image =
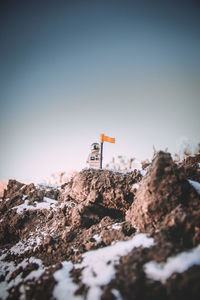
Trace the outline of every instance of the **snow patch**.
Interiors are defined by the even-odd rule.
[[[99,167],[99,170],[110,171],[110,172],[124,174],[125,175],[130,173],[134,171],[132,170],[120,170],[112,168],[104,168],[100,169]]]
[[[32,257],[25,259],[20,263],[17,265],[13,262],[4,261],[5,257],[6,259],[6,254],[2,254],[0,258],[0,276],[4,276],[5,280],[2,282],[0,282],[0,298],[3,300],[7,299],[9,295],[8,290],[13,287],[25,282],[30,279],[34,279],[37,280],[45,271],[45,269],[43,265],[41,260],[36,258]],[[22,272],[19,273],[14,279],[10,280],[13,272],[20,268],[20,267],[24,268],[31,263],[35,263],[39,266],[38,270],[34,270],[29,273],[25,278],[22,278]]]
[[[42,240],[49,234],[45,231],[40,230],[42,229],[36,228],[34,232],[31,232],[29,237],[28,238],[18,242],[18,243],[9,249],[10,254],[15,255],[20,255],[32,249],[33,253],[35,251],[38,246],[42,243]],[[49,228],[49,232],[52,233],[52,228]]]
[[[70,271],[72,270],[73,266],[74,265],[70,262],[63,262],[62,264],[62,268],[54,273],[54,277],[57,282],[57,283],[54,288],[53,292],[53,296],[58,300],[67,300],[65,299],[72,300],[83,300],[83,297],[74,295],[75,291],[79,288],[78,287],[77,285],[73,283],[72,279],[70,277]]]
[[[36,206],[29,205],[29,200],[24,200],[26,201],[22,204],[18,206],[13,207],[12,209],[18,209],[15,211],[19,214],[22,214],[24,210],[40,210],[44,209],[49,210],[51,208],[55,209],[57,202],[58,201],[45,197],[43,198],[43,202],[35,202]]]
[[[200,194],[200,183],[196,181],[190,180],[188,180],[190,184],[191,184],[198,194],[199,196]]]
[[[95,234],[93,237],[97,243],[101,243],[102,241],[101,237],[99,236],[101,235]]]
[[[43,201],[50,204],[51,205],[52,204],[56,205],[58,203],[57,200],[52,199],[47,197],[45,197],[44,196]]]
[[[138,189],[139,188],[139,184],[137,183],[136,183],[132,185],[132,189]]]
[[[121,228],[121,223],[116,223],[112,225],[112,229],[116,230],[120,230]]]
[[[144,234],[139,234],[135,236],[130,240],[117,242],[115,244],[99,249],[90,251],[82,255],[83,259],[82,263],[74,265],[77,268],[85,268],[82,272],[82,282],[89,287],[89,291],[87,296],[87,300],[91,300],[95,299],[96,300],[100,299],[101,291],[100,287],[109,283],[115,276],[115,264],[119,262],[120,257],[128,254],[132,250],[137,247],[143,246],[144,247],[149,247],[153,245],[153,238],[149,238]]]
[[[122,299],[121,295],[119,291],[115,289],[112,289],[111,292],[115,297],[116,300],[122,300]]]
[[[140,174],[143,176],[145,176],[147,172],[146,170],[140,170]]]
[[[25,242],[25,240],[23,244],[21,241],[17,243],[17,244],[10,248],[10,252],[13,256],[13,254],[15,255],[19,255],[29,250],[30,248],[31,250],[31,247],[26,245]]]
[[[154,280],[157,280],[163,282],[161,283],[165,283],[168,278],[174,273],[176,272],[181,273],[185,271],[194,265],[200,265],[200,245],[190,251],[184,252],[183,252],[179,254],[174,257],[170,257],[168,258],[166,263],[157,263],[153,261],[149,262],[150,263],[145,264],[144,269],[147,276],[148,277]]]
[[[93,299],[97,300],[100,300],[102,295],[102,290],[97,286],[93,286],[95,287],[90,288],[87,294],[86,300],[95,300]]]

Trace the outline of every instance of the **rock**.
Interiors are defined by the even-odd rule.
[[[187,180],[186,180],[184,172],[180,169],[177,166],[173,161],[169,153],[159,152],[153,161],[151,166],[141,182],[139,187],[136,193],[134,201],[131,207],[126,214],[126,220],[131,222],[131,223],[138,231],[147,232],[158,226],[165,216],[180,204],[186,207],[188,206],[191,199],[198,199],[197,195]]]
[[[62,235],[62,239],[66,242],[71,242],[76,236],[76,232],[71,230],[69,228],[65,230]]]
[[[55,241],[54,240],[52,236],[48,236],[44,241],[43,244],[44,246],[53,245]]]
[[[133,184],[139,181],[142,177],[140,173],[136,171],[125,174],[102,170],[88,169],[90,170],[84,170],[77,174],[71,181],[71,182],[63,186],[64,190],[60,196],[59,202],[63,201],[65,203],[74,201],[74,205],[70,213],[66,212],[69,209],[65,209],[65,214],[69,215],[68,222],[74,226],[83,227],[88,228],[94,224],[97,224],[100,220],[106,216],[116,219],[124,217],[126,211],[133,201],[134,196],[134,192],[132,189]],[[73,199],[75,200],[68,200]]]
[[[53,218],[53,213],[52,210],[49,214],[48,212],[47,219],[49,220]]]
[[[76,175],[71,183],[71,188],[69,194],[71,198],[76,199],[76,201],[82,202],[88,206],[95,204],[104,208],[109,209],[118,210],[124,213],[133,201],[133,194],[131,190],[131,186],[140,180],[142,176],[137,171],[124,174],[116,172],[101,170],[90,169],[88,170],[84,170]]]
[[[105,229],[103,230],[102,231],[100,236],[102,240],[102,241],[106,246],[111,244],[112,242],[116,241],[123,240],[125,239],[125,235],[123,234],[122,230]]]
[[[59,196],[59,192],[60,193],[58,189],[57,189],[51,188],[53,189],[48,189],[48,190],[44,192],[44,196],[51,199],[57,200]]]
[[[36,201],[38,202],[42,202],[44,197],[44,192],[41,190],[33,189],[35,190],[31,190],[28,194],[27,197],[30,202],[33,203]]]
[[[9,196],[13,196],[13,194],[19,191],[24,185],[23,183],[19,182],[16,180],[10,179],[8,182],[7,188],[8,189],[4,190],[4,194],[3,197],[4,199],[9,198],[11,197]]]
[[[31,271],[38,270],[39,267],[38,264],[34,263],[29,263],[24,269],[22,273],[22,278],[24,278],[29,274],[30,274]]]
[[[179,163],[178,167],[181,168],[183,168],[185,174],[187,178],[192,180],[200,182],[200,154],[198,154],[194,156],[190,156],[184,159],[183,162]]]
[[[23,193],[23,194],[27,195],[32,191],[36,189],[35,185],[33,184],[35,183],[30,183],[32,184],[24,185],[21,189]]]

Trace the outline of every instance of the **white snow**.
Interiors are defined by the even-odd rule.
[[[140,170],[141,175],[144,176],[146,175],[147,171],[145,170]]]
[[[99,167],[99,170],[110,171],[110,172],[124,174],[125,175],[130,173],[134,171],[132,170],[120,170],[113,168],[104,168],[100,169]]]
[[[40,210],[45,209],[50,210],[48,209],[52,208],[54,209],[58,201],[45,197],[43,199],[43,202],[35,202],[36,206],[28,205],[29,201],[30,200],[25,200],[24,203],[18,206],[13,207],[12,209],[17,209],[17,211],[15,211],[19,214],[22,214],[24,210]]]
[[[78,249],[74,248],[71,249],[76,253],[77,251],[78,253]]]
[[[145,264],[144,269],[147,276],[148,277],[154,280],[157,280],[163,282],[161,283],[165,283],[168,278],[174,273],[176,272],[181,273],[185,271],[194,265],[200,265],[200,245],[190,251],[184,252],[183,252],[173,257],[168,258],[166,263],[160,263],[160,264],[153,261],[149,262],[150,263]]]
[[[200,183],[196,181],[190,180],[188,180],[190,184],[191,184],[198,194],[199,196],[200,194]]]
[[[138,189],[139,188],[139,184],[137,183],[136,183],[132,185],[132,189]],[[140,172],[141,172],[141,171],[140,170]]]
[[[18,242],[17,244],[10,248],[9,252],[13,255],[20,255],[31,249],[33,250],[33,253],[36,249],[38,245],[39,246],[44,238],[45,237],[49,234],[44,230],[39,229],[41,228],[35,228],[34,232],[31,232],[28,238]],[[50,234],[52,230],[51,228],[50,228],[49,229]]]
[[[102,290],[97,286],[92,286],[94,287],[90,288],[87,294],[86,300],[95,300],[93,299],[97,300],[100,300],[102,295]]]
[[[21,284],[20,288],[19,286],[19,291],[21,295],[20,294],[19,300],[26,300],[25,290],[26,292],[25,287],[25,285],[23,284]]]
[[[30,246],[25,244],[26,243],[22,243],[21,241],[19,242],[10,249],[10,252],[13,256],[13,254],[18,255],[23,253],[29,250],[30,249],[32,248]]]
[[[149,247],[153,245],[153,238],[149,238],[144,234],[139,234],[135,236],[130,240],[117,242],[115,244],[99,249],[90,251],[82,255],[83,259],[82,263],[74,265],[77,268],[84,268],[82,275],[82,282],[89,287],[89,291],[87,296],[87,300],[91,300],[95,299],[96,300],[100,299],[101,291],[100,287],[109,283],[115,276],[115,267],[114,269],[115,264],[119,262],[120,257],[128,254],[132,250],[137,247],[143,246],[144,247]]]
[[[93,237],[97,243],[101,243],[102,241],[101,237],[99,236],[101,235],[95,234]]]
[[[28,280],[38,279],[44,272],[44,269],[40,268],[37,270],[33,270],[30,274],[29,273],[25,279]]]
[[[121,223],[116,223],[112,225],[112,229],[116,230],[120,230],[121,228]]]
[[[45,269],[43,265],[41,260],[36,258],[32,257],[25,259],[20,263],[17,265],[13,261],[9,262],[4,260],[6,256],[6,254],[2,254],[0,258],[0,277],[1,275],[5,276],[5,280],[2,282],[0,282],[0,299],[4,300],[7,299],[8,295],[8,290],[13,287],[19,285],[17,284],[23,283],[30,279],[36,279],[36,280],[44,273]],[[29,263],[35,263],[39,266],[38,270],[34,270],[29,273],[25,278],[22,278],[22,273],[19,273],[14,279],[10,280],[11,276],[13,272],[21,267],[24,269]]]
[[[115,297],[116,300],[122,300],[122,299],[121,295],[119,291],[115,289],[112,289],[111,292]]]
[[[58,203],[57,200],[56,200],[49,198],[45,197],[44,196],[43,201],[50,204],[55,204],[56,205]]]
[[[83,300],[83,297],[74,295],[74,293],[78,288],[78,286],[77,285],[73,283],[72,279],[70,277],[70,273],[69,273],[73,267],[73,264],[70,262],[63,262],[62,265],[62,269],[58,270],[54,273],[54,277],[57,282],[58,282],[55,286],[53,291],[53,295],[55,299],[60,300],[67,300],[65,299],[72,300]]]

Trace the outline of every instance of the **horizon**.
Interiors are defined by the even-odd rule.
[[[171,154],[173,160],[180,159],[180,163],[181,161],[189,156],[194,156],[199,154],[200,148],[200,143],[192,147],[187,140],[183,139],[179,145],[179,151],[173,154],[169,152],[167,148],[158,150],[154,146],[151,158],[147,158],[145,159],[139,160],[135,157],[129,157],[122,155],[113,156],[111,161],[104,163],[102,170],[116,170],[120,172],[125,170],[128,172],[135,169],[142,170],[142,166],[141,163],[145,161],[149,161],[151,163],[154,157],[155,150],[157,153],[161,151],[168,152]],[[55,170],[54,172],[47,174],[47,176],[42,178],[34,177],[23,180],[22,178],[23,183],[27,184],[31,183],[40,184],[44,183],[52,184],[56,184],[60,179],[61,172],[63,175],[62,182],[65,182],[75,175],[76,173],[89,168],[87,164],[86,166],[80,169],[60,170]],[[0,178],[0,185],[5,186],[10,179],[20,181],[20,178]],[[122,169],[129,165],[130,159],[134,159],[131,165],[131,169]],[[119,157],[120,157],[125,161],[123,165]],[[115,168],[120,166],[120,169]],[[114,163],[113,161],[114,158]]]

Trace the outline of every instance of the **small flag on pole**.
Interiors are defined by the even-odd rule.
[[[115,138],[113,138],[106,136],[103,134],[101,134],[101,143],[105,142],[104,141],[112,143],[115,143]]]
[[[115,143],[115,138],[111,138],[107,136],[106,136],[103,134],[100,135],[101,143],[101,151],[100,166],[101,170],[102,168],[103,154],[103,145],[104,141],[112,143]]]

